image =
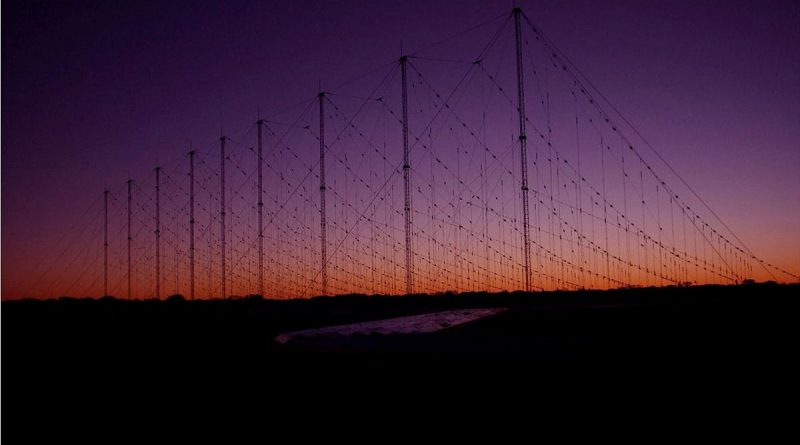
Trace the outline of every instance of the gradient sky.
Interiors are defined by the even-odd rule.
[[[267,1],[183,2],[138,0],[130,2],[9,0],[2,4],[2,298],[26,296],[22,277],[30,275],[64,233],[105,187],[115,188],[128,178],[146,174],[158,160],[173,159],[186,153],[189,140],[212,147],[222,128],[236,128],[253,121],[258,109],[267,116],[312,98],[319,84],[335,86],[396,58],[402,45],[415,50],[510,9],[511,2],[463,1]],[[800,271],[800,29],[800,5],[795,1],[539,1],[521,1],[522,8],[715,210],[755,254],[793,272]]]

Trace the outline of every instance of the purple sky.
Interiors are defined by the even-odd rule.
[[[24,291],[18,282],[101,191],[148,172],[158,160],[171,160],[186,153],[189,139],[199,146],[213,147],[221,128],[238,129],[255,119],[257,109],[268,116],[314,97],[319,81],[331,87],[397,58],[401,43],[412,51],[511,9],[511,2],[463,1],[271,1],[180,2],[139,0],[130,2],[9,0],[2,3],[2,273],[4,296]],[[755,253],[796,273],[800,264],[800,4],[795,1],[538,1],[521,1],[524,10],[706,200]]]

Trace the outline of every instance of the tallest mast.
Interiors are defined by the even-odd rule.
[[[400,62],[401,70],[402,92],[402,113],[403,135],[403,166],[404,188],[405,247],[406,283],[406,294],[411,294],[413,291],[412,284],[413,270],[411,236],[411,185],[409,153],[408,124],[408,105],[407,82],[407,56],[401,55]]]
[[[520,23],[521,9],[517,7],[513,9],[515,28],[516,54],[517,79],[518,99],[519,133],[519,139],[521,163],[521,184],[523,219],[523,239],[524,273],[525,291],[530,292],[531,290],[530,249],[529,230],[529,206],[528,193],[527,150],[525,124],[526,120],[525,109],[522,55],[522,35]]]

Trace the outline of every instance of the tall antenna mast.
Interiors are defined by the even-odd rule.
[[[220,215],[221,219],[220,223],[221,235],[221,280],[222,298],[226,298],[226,245],[225,234],[226,234],[225,225],[226,220],[225,203],[225,136],[221,136],[220,139]]]
[[[258,199],[257,203],[258,215],[258,267],[259,295],[264,296],[263,260],[263,188],[262,169],[263,165],[262,148],[262,128],[263,120],[259,118],[257,121],[258,151],[257,153],[258,159],[257,176],[258,174]]]
[[[194,163],[195,151],[191,150],[189,153],[189,162],[190,166],[189,173],[190,180],[189,191],[189,211],[190,243],[189,249],[190,255],[190,299],[195,299],[195,230],[194,207],[194,187],[195,183],[194,178]]]
[[[104,287],[103,296],[108,296],[108,197],[109,191],[105,189],[104,194]]]
[[[327,253],[326,230],[326,203],[325,194],[326,190],[325,173],[325,143],[324,120],[324,104],[325,96],[324,92],[320,91],[318,96],[319,100],[319,110],[320,120],[319,124],[320,142],[320,207],[321,218],[320,220],[321,232],[321,263],[322,267],[321,274],[321,294],[326,296],[328,292],[327,285]]]
[[[132,236],[131,223],[131,214],[132,192],[132,181],[130,178],[127,182],[127,293],[128,299],[131,299],[132,293],[131,255]]]
[[[160,172],[161,168],[156,166],[155,173],[156,185],[155,183],[156,195],[155,203],[156,209],[155,222],[156,226],[155,230],[156,246],[156,256],[155,260],[156,266],[156,299],[160,299],[161,291],[160,287],[161,283],[160,274],[161,270],[160,263]]]
[[[401,55],[400,61],[401,69],[402,91],[402,109],[403,153],[404,199],[405,233],[405,254],[406,276],[406,294],[411,294],[413,290],[412,286],[413,282],[412,241],[411,210],[411,185],[409,153],[408,126],[408,110],[407,77],[406,72],[407,60],[407,56]]]
[[[529,215],[527,150],[525,124],[526,120],[525,109],[522,55],[522,35],[520,21],[520,17],[522,12],[519,7],[514,7],[513,12],[515,27],[518,103],[519,127],[519,139],[521,163],[521,169],[522,183],[521,187],[522,195],[523,227],[524,282],[526,292],[531,292],[530,248],[529,231]]]

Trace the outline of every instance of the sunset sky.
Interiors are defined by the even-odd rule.
[[[190,142],[204,161],[199,182],[214,190],[220,132],[230,137],[230,264],[231,292],[253,293],[252,208],[254,123],[259,116],[271,121],[264,151],[273,159],[266,170],[267,214],[286,201],[279,229],[266,228],[269,264],[282,268],[267,287],[283,297],[315,294],[318,178],[300,179],[318,157],[317,88],[330,92],[328,142],[343,134],[347,141],[331,147],[328,212],[335,292],[398,292],[399,277],[388,277],[398,259],[379,259],[397,251],[391,226],[402,226],[401,180],[387,179],[402,152],[396,116],[400,109],[399,81],[392,65],[402,51],[419,54],[410,71],[410,134],[423,140],[413,153],[417,286],[422,291],[483,289],[462,281],[479,275],[488,289],[519,288],[519,270],[503,269],[505,254],[518,258],[520,245],[510,222],[473,210],[477,202],[515,204],[520,189],[481,169],[510,167],[509,180],[519,177],[512,131],[516,131],[515,110],[504,94],[516,101],[512,22],[502,28],[511,1],[268,1],[182,2],[141,0],[132,2],[9,0],[2,6],[2,298],[101,295],[102,193],[107,188],[119,199],[111,219],[115,231],[122,227],[126,179],[134,179],[141,193],[136,241],[142,270],[150,267],[153,168],[160,164],[174,187],[163,197],[167,222],[177,233],[164,235],[165,272],[162,295],[186,291],[184,210]],[[527,16],[662,156],[756,256],[794,275],[800,274],[800,32],[800,5],[795,1],[536,1],[519,2]],[[557,71],[536,73],[527,65],[528,139],[545,126],[541,92],[548,88],[554,141],[571,167],[582,161],[587,181],[601,187],[599,136],[612,135],[611,126],[594,134],[591,107],[581,105]],[[679,209],[665,199],[657,180],[647,178],[645,165],[628,157],[631,178],[644,170],[641,181],[608,191],[609,202],[631,193],[650,204],[630,211],[646,225]],[[671,188],[720,233],[735,239],[627,126],[621,129]],[[437,121],[435,91],[446,97],[497,30],[499,38],[486,56],[484,66],[496,76],[470,76],[455,112]],[[464,206],[440,214],[457,229],[439,228],[434,210],[460,201],[449,178],[470,183],[462,188]],[[199,191],[207,201],[204,245],[213,246],[213,191]],[[542,61],[549,53],[537,46],[531,28],[524,28],[530,47],[525,63]],[[598,208],[585,188],[578,199],[568,179],[560,178],[575,204]],[[576,252],[561,257],[601,268],[601,255]],[[542,275],[533,277],[544,288],[569,287],[546,277],[553,265],[542,260]],[[385,91],[384,104],[359,112],[360,98]],[[509,247],[490,254],[483,241],[509,235]],[[216,275],[210,246],[197,280]],[[460,271],[443,278],[437,268],[455,255]],[[677,224],[665,225],[660,234],[680,248]],[[123,273],[114,265],[113,294],[125,296]],[[501,157],[496,164],[474,156],[485,144]],[[608,283],[573,272],[580,286],[607,287]],[[563,217],[566,233],[579,223],[588,232],[588,223],[575,215]],[[630,284],[669,284],[667,278],[631,279]],[[364,135],[346,133],[348,117],[359,114],[353,122]],[[746,278],[774,279],[758,266]],[[152,286],[141,281],[137,297],[152,296]],[[607,139],[610,156],[628,146]],[[599,233],[577,241],[603,246]],[[114,244],[113,263],[124,256],[122,244]],[[356,221],[361,211],[374,216],[364,226]],[[797,281],[794,277],[772,270],[779,281]],[[546,152],[532,140],[528,155]],[[539,245],[556,249],[555,241],[540,241]],[[386,180],[386,195],[374,194]],[[292,150],[277,152],[279,142]],[[282,172],[295,179],[276,180]],[[389,163],[379,150],[391,152]]]

